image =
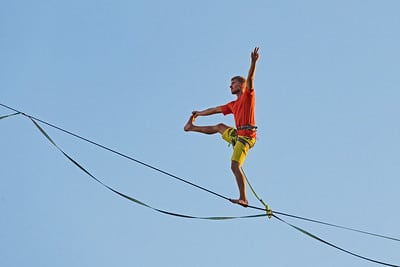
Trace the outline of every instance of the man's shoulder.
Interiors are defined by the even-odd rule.
[[[254,88],[250,89],[249,90],[246,86],[246,90],[244,92],[245,95],[254,96],[255,95],[255,91]]]
[[[220,106],[221,112],[225,115],[232,113],[232,107],[235,101],[230,101],[232,102],[229,102],[225,104]]]

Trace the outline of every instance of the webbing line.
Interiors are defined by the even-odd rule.
[[[88,139],[47,122],[42,120],[26,114],[14,108],[8,106],[4,104],[0,103],[0,105],[16,113],[4,116],[4,118],[20,114],[29,118],[40,122],[46,125],[73,136],[79,139],[99,147],[103,149],[140,164],[144,166],[183,182],[212,194],[219,197],[231,201],[228,197],[222,195],[200,186],[193,183],[177,176],[162,170],[151,165],[138,160],[134,158],[95,142]],[[364,234],[382,238],[396,241],[400,241],[400,239],[387,236],[359,230],[352,228],[347,227],[316,220],[294,215],[273,210],[273,213],[276,214],[301,220],[333,227],[356,232]],[[248,208],[250,208],[266,212],[264,208],[248,205]]]
[[[36,121],[31,118],[30,119],[37,128],[46,138],[53,145],[70,161],[81,170],[97,182],[109,190],[118,195],[135,203],[151,209],[158,212],[169,215],[174,216],[186,218],[196,219],[219,220],[239,219],[246,218],[251,218],[267,216],[264,214],[251,215],[243,216],[222,216],[204,217],[194,216],[176,213],[155,208],[139,200],[114,189],[101,181],[97,178],[85,168],[74,159],[61,149]]]
[[[129,156],[110,148],[100,144],[74,133],[47,122],[29,115],[19,111],[6,105],[0,103],[0,105],[4,107],[14,111],[18,114],[21,114],[31,119],[33,119],[44,124],[77,138],[89,143],[120,156],[149,168],[166,175],[183,182],[202,190],[226,200],[230,200],[229,198],[217,193],[203,187],[181,178],[177,176],[148,164]]]
[[[343,252],[351,255],[364,260],[378,264],[394,267],[400,267],[400,265],[397,265],[384,262],[365,257],[342,248],[329,242],[322,239],[314,234],[311,233],[307,231],[284,220],[273,214],[272,216],[282,222],[286,224],[300,232],[316,240],[334,248]]]
[[[265,206],[265,209],[269,218],[273,217],[286,224],[290,226],[300,232],[316,240],[334,248],[351,255],[368,261],[383,265],[395,267],[399,267],[399,266],[372,259],[359,255],[348,250],[342,248],[329,242],[324,240],[312,233],[290,223],[282,219],[277,216],[270,210],[268,205],[260,198],[250,183],[248,178],[243,169],[242,167],[242,171],[249,186],[253,194],[261,203],[261,204]]]
[[[360,230],[348,227],[338,225],[321,221],[307,218],[276,211],[273,211],[274,214],[276,214],[280,215],[310,222],[328,226],[359,233],[377,237],[381,238],[395,241],[400,242],[400,239],[384,235],[374,233]]]
[[[317,223],[329,226],[339,228],[356,232],[360,233],[392,240],[396,241],[400,241],[400,239],[395,238],[372,233],[351,228],[336,225],[320,221],[310,219],[293,215],[283,213],[275,211],[270,210],[268,205],[261,199],[255,191],[243,169],[241,169],[251,190],[254,196],[265,206],[265,210],[269,218],[274,217],[304,234],[308,235],[308,236],[317,240],[325,244],[340,250],[351,255],[373,262],[389,266],[397,266],[395,265],[387,264],[382,262],[371,259],[361,256],[349,251],[332,244],[301,228],[289,223],[274,214],[279,214],[285,216],[303,220],[315,223]]]
[[[325,222],[307,218],[289,214],[271,210],[267,204],[260,198],[252,186],[242,167],[242,171],[245,177],[246,181],[257,200],[259,200],[264,207],[268,217],[271,218],[271,216],[275,217],[279,219],[277,216],[273,216],[274,214],[278,214],[284,216],[302,220],[314,223],[316,223],[328,226],[337,228],[351,231],[359,233],[373,236],[385,239],[387,239],[395,241],[400,241],[400,239],[388,236],[378,234],[360,230],[343,226],[333,224]]]
[[[189,218],[219,220],[228,219],[261,217],[265,216],[265,214],[236,217],[197,217],[174,213],[154,208],[136,199],[117,191],[103,183],[84,168],[67,154],[58,147],[50,137],[36,122],[34,117],[25,114],[14,109],[8,107],[0,103],[1,106],[11,109],[18,113],[0,117],[0,119],[19,114],[21,114],[29,118],[51,143],[73,163],[92,178],[113,192],[123,197],[136,203],[162,213],[175,216]],[[400,267],[399,265],[395,265],[379,261],[362,256],[339,247],[320,238],[301,228],[287,222],[278,217],[274,214],[270,214],[275,218],[285,223],[304,234],[341,251],[365,260],[388,266],[396,267]],[[98,144],[71,133],[60,128],[37,119],[35,119],[41,122],[82,139],[96,145],[130,159],[156,170],[169,175],[169,174],[150,165],[142,163],[141,162]],[[182,180],[199,188],[228,200],[230,199],[189,182],[181,178],[177,177],[177,179]],[[303,217],[295,216],[274,211],[274,213],[319,223],[321,222],[304,218]],[[248,207],[260,210],[268,211],[267,206],[257,195],[253,189],[256,196],[267,209],[263,209],[249,205]],[[334,225],[326,223],[322,223],[324,224],[350,230],[354,230],[353,229]],[[355,230],[355,231],[367,234],[372,234],[364,231]],[[387,238],[384,236],[373,234],[372,235],[379,237]],[[388,238],[397,241],[399,239],[392,238]]]
[[[88,139],[47,122],[42,120],[26,114],[14,108],[8,106],[4,104],[0,103],[0,106],[6,108],[15,112],[15,113],[1,117],[4,118],[20,114],[29,118],[40,122],[46,125],[73,136],[79,139],[99,147],[103,149],[135,162],[171,177],[205,191],[224,199],[231,201],[228,197],[222,195],[200,186],[177,176],[162,170],[151,165],[138,160],[134,158],[95,142]],[[347,227],[316,220],[294,215],[273,210],[273,213],[276,214],[301,220],[333,227],[356,232],[364,234],[382,238],[396,241],[400,241],[400,239],[387,236],[359,230],[352,228]],[[253,209],[262,211],[266,211],[264,208],[248,205],[248,207]]]
[[[0,116],[0,120],[3,119],[17,115],[22,114],[18,112],[15,113],[7,115]]]

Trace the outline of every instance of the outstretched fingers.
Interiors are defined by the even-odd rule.
[[[253,61],[257,61],[259,57],[259,52],[258,54],[259,48],[260,47],[255,47],[252,53],[251,54],[251,58]]]

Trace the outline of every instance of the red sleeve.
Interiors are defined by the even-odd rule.
[[[230,102],[226,104],[221,106],[221,110],[223,114],[223,115],[227,115],[233,113],[232,108],[231,108],[234,101]]]

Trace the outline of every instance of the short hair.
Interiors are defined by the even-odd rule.
[[[245,78],[242,76],[235,76],[231,78],[231,81],[235,80],[241,83],[242,84],[244,84],[246,82],[246,78]]]

